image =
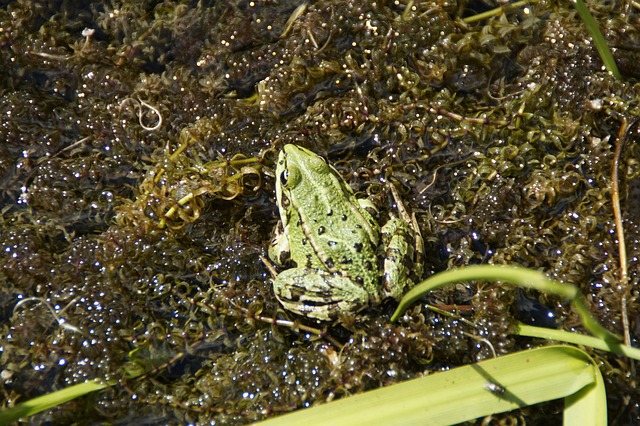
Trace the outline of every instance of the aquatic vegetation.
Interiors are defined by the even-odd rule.
[[[425,240],[425,277],[454,267],[485,263],[522,265],[578,287],[587,300],[587,308],[607,330],[624,335],[623,313],[626,308],[630,344],[638,346],[637,291],[640,230],[636,191],[639,175],[637,64],[633,45],[638,36],[632,3],[587,4],[610,46],[624,80],[610,76],[572,5],[543,1],[467,24],[462,20],[488,8],[479,2],[416,2],[316,1],[298,9],[299,2],[149,2],[75,2],[19,0],[0,7],[0,280],[0,368],[4,407],[95,377],[119,381],[119,385],[38,415],[32,420],[65,423],[81,411],[94,421],[133,421],[245,423],[494,356],[534,347],[539,341],[513,336],[515,289],[472,282],[435,290],[420,302],[459,311],[460,317],[435,313],[422,304],[411,307],[401,322],[391,324],[392,301],[359,314],[347,314],[330,326],[311,324],[280,310],[261,262],[276,221],[273,170],[277,150],[286,143],[299,144],[327,157],[360,196],[367,195],[379,208],[382,221],[394,210],[384,186],[391,179],[416,217]],[[610,418],[628,424],[639,420],[638,407],[625,401],[640,399],[626,360],[591,350],[604,373]],[[611,172],[615,160],[618,166],[619,196],[627,250],[628,285],[621,280]],[[581,331],[579,318],[561,298],[540,293],[539,302],[555,310],[559,328]],[[532,423],[559,419],[552,404],[549,409],[500,415],[506,421],[522,414]],[[28,298],[42,299],[79,332],[62,328],[44,303],[15,304]],[[143,371],[145,380],[131,380],[131,373]]]

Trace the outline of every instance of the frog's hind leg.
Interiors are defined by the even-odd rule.
[[[336,319],[341,312],[355,312],[371,304],[379,303],[376,295],[371,295],[361,286],[344,276],[310,268],[296,268],[282,271],[273,281],[274,292],[277,298],[286,309],[306,317],[326,321]]]
[[[390,189],[399,213],[402,220],[410,224],[411,227],[414,234],[414,245],[415,255],[414,262],[419,269],[419,272],[416,268],[416,274],[417,279],[421,279],[423,270],[424,248],[424,241],[414,212],[410,215],[409,215],[397,191],[396,187],[392,184],[390,184]]]
[[[382,242],[385,249],[383,284],[385,294],[396,299],[400,298],[404,293],[411,280],[411,270],[413,262],[414,248],[414,239],[409,224],[401,219],[393,218],[386,223],[381,230],[382,236]]]
[[[387,295],[397,299],[401,297],[414,283],[422,278],[424,245],[422,236],[416,219],[415,214],[409,215],[394,185],[389,185],[399,213],[399,218],[392,217],[383,227],[381,231],[383,244],[386,249],[384,264],[383,286]]]

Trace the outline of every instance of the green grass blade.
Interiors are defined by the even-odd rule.
[[[602,34],[596,22],[588,9],[582,0],[572,0],[575,8],[593,40],[599,54],[607,70],[612,73],[617,80],[622,80],[622,76],[619,71],[609,48],[606,40]]]
[[[621,338],[610,332],[599,324],[591,315],[581,296],[578,288],[570,284],[561,284],[549,279],[540,272],[520,267],[497,265],[475,265],[441,272],[423,281],[408,292],[401,300],[398,307],[392,316],[391,321],[396,321],[408,307],[428,292],[452,283],[468,281],[501,281],[559,296],[569,300],[574,310],[580,317],[585,328],[595,336],[610,342],[620,342]]]
[[[595,367],[595,383],[589,385],[572,395],[565,398],[564,419],[563,426],[579,426],[591,423],[592,424],[603,425],[607,425],[607,416],[606,393],[604,381],[601,372]]]
[[[344,425],[365,424],[369,425],[414,424],[445,425],[457,423],[500,412],[510,411],[516,408],[573,395],[588,387],[600,386],[597,381],[599,371],[587,354],[577,348],[566,346],[552,346],[513,354],[394,385],[389,387],[368,392],[312,408],[295,412],[259,423],[263,426],[282,425]],[[604,405],[604,411],[590,417],[583,425],[594,425],[606,418],[606,402],[589,400],[600,410]],[[493,384],[502,391],[492,392],[487,388]],[[581,402],[582,398],[573,398],[572,407]],[[592,396],[602,398],[603,393]]]
[[[70,386],[70,387],[38,397],[29,400],[10,408],[0,411],[0,424],[8,424],[16,421],[20,418],[30,416],[42,411],[52,408],[79,397],[98,390],[113,386],[115,382],[102,381],[94,380]]]
[[[565,343],[569,343],[577,345],[586,346],[601,350],[607,351],[633,359],[640,360],[640,348],[631,347],[620,343],[610,342],[591,336],[579,334],[562,330],[557,330],[532,326],[520,323],[517,330],[514,334],[542,339],[559,341]]]
[[[471,16],[464,18],[463,21],[468,24],[472,23],[493,17],[499,16],[509,11],[521,8],[532,3],[536,3],[538,1],[523,0],[515,2],[501,5],[500,7],[481,13]]]

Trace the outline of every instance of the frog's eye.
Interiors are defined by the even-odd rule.
[[[301,177],[300,170],[295,167],[290,167],[287,169],[282,171],[280,175],[280,182],[282,186],[291,189],[295,187],[300,181]]]
[[[287,170],[283,170],[280,176],[280,183],[284,186],[288,185],[287,184],[288,178],[288,172]]]

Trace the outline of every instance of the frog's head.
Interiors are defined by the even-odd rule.
[[[333,205],[348,198],[352,203],[353,192],[334,167],[329,164],[324,158],[305,148],[289,144],[284,146],[279,155],[276,170],[276,196],[283,224],[288,224],[287,213],[295,210],[299,213],[303,212],[308,217],[330,214]]]
[[[280,152],[276,169],[276,191],[280,200],[282,193],[287,194],[310,191],[318,185],[327,185],[327,179],[332,180],[331,177],[339,176],[337,172],[324,158],[305,148],[290,144],[286,144]]]
[[[305,148],[290,144],[284,146],[279,155],[278,164],[276,172],[278,181],[278,186],[292,190],[303,184],[308,184],[329,175],[337,173],[327,162],[324,158]]]

